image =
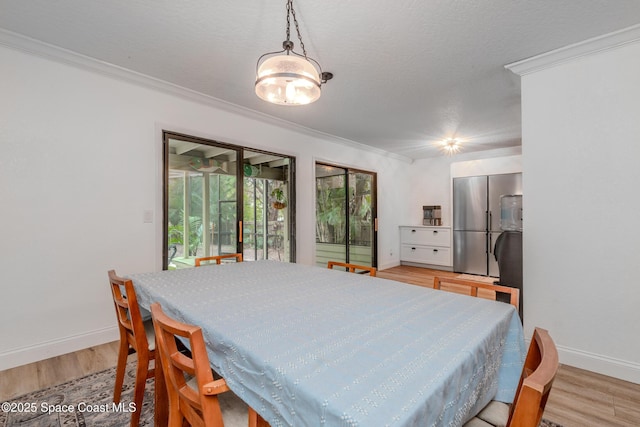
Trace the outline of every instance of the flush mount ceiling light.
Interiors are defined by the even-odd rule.
[[[444,152],[449,155],[453,155],[461,150],[461,144],[459,140],[451,138],[450,138],[441,142],[441,147]]]
[[[321,86],[334,76],[329,72],[323,72],[319,63],[308,56],[303,43],[295,13],[292,0],[287,0],[287,14],[286,39],[283,43],[283,50],[264,54],[258,60],[256,66],[256,78],[255,89],[257,96],[268,102],[281,105],[305,105],[315,101],[321,96]],[[290,21],[292,17],[303,54],[294,52],[294,44],[290,39]]]

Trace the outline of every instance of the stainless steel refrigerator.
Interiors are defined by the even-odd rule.
[[[500,227],[500,197],[508,195],[522,195],[522,173],[478,176],[459,178],[454,178],[453,183],[453,268],[456,272],[498,277],[499,273],[498,265],[493,254],[493,250],[496,240],[502,231]]]

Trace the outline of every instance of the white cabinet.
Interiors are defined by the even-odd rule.
[[[400,256],[401,263],[413,263],[426,264],[435,266],[452,267],[451,240],[451,232],[450,227],[432,226],[400,226],[400,241],[401,243]]]

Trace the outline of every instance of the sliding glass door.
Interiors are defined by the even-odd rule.
[[[236,253],[243,253],[244,260],[273,259],[284,261],[294,261],[295,249],[292,222],[294,207],[293,191],[292,158],[203,139],[165,132],[164,139],[165,182],[164,187],[165,225],[163,263],[165,269],[175,269],[192,267],[197,257]]]
[[[328,260],[346,262],[369,266],[377,266],[376,191],[376,173],[335,166],[321,163],[316,163],[315,179],[316,183],[316,263],[321,266],[326,266]]]
[[[280,261],[290,261],[294,245],[291,236],[293,220],[291,216],[293,211],[294,193],[292,189],[292,162],[290,158],[246,149],[244,153],[244,211],[243,232],[244,254],[245,260],[270,259]]]

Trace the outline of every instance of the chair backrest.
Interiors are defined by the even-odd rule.
[[[505,293],[510,294],[510,303],[518,309],[519,307],[519,289],[510,287],[475,281],[462,279],[441,277],[435,276],[433,284],[433,289],[441,289],[443,283],[448,284],[461,285],[469,288],[469,295],[476,297],[478,296],[478,290],[483,289],[494,293],[489,292],[488,295],[493,297],[494,300],[498,292],[499,293]]]
[[[241,253],[236,253],[234,254],[229,254],[213,256],[204,257],[200,257],[195,259],[195,266],[198,267],[202,265],[202,262],[211,261],[215,261],[216,264],[221,264],[222,259],[228,259],[235,258],[236,262],[243,262],[243,257]]]
[[[120,331],[122,337],[126,335],[127,339],[131,346],[139,352],[149,349],[149,345],[135,291],[131,280],[122,278],[116,275],[115,270],[110,270],[108,274]]]
[[[157,345],[167,386],[170,410],[170,418],[169,425],[181,426],[184,418],[193,426],[218,427],[223,427],[222,415],[217,395],[229,390],[224,379],[214,380],[208,358],[202,332],[200,327],[179,322],[167,316],[157,302],[150,306],[156,335]],[[176,338],[187,339],[191,355],[184,354],[177,349]],[[192,378],[196,380],[194,385]]]
[[[376,267],[358,265],[356,264],[347,263],[334,261],[328,261],[327,268],[332,270],[334,266],[343,267],[349,272],[361,274],[365,274],[367,273],[371,276],[376,276]]]
[[[535,328],[513,404],[511,408],[507,427],[537,427],[542,417],[552,385],[559,367],[559,360],[556,346],[546,329]]]

